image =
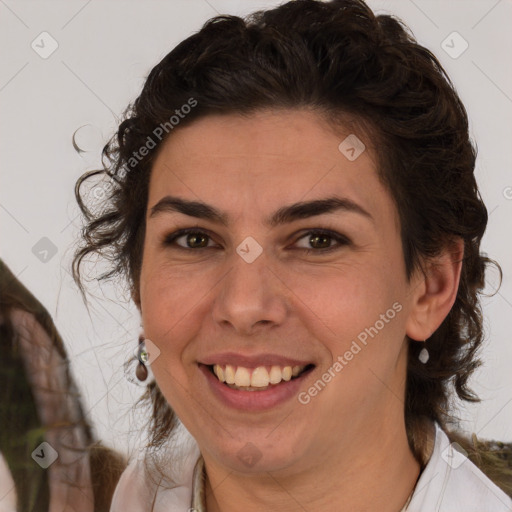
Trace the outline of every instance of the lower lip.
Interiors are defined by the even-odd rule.
[[[233,389],[218,380],[216,376],[211,372],[208,366],[199,363],[199,368],[205,377],[211,390],[224,404],[237,409],[248,411],[261,411],[270,409],[285,402],[298,394],[300,387],[306,376],[310,374],[312,370],[308,370],[298,377],[289,381],[283,381],[279,384],[262,391],[246,391]]]

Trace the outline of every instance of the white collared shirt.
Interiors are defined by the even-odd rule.
[[[433,453],[418,481],[411,500],[407,508],[407,512],[512,512],[512,499],[499,488],[474,464],[464,455],[456,449],[456,443],[450,443],[446,434],[436,423],[436,435]]]
[[[410,501],[404,511],[409,512],[512,512],[512,499],[499,488],[465,456],[454,448],[455,444],[450,442],[445,432],[436,424],[435,442],[432,454],[418,481]],[[203,495],[204,489],[203,460],[194,441],[195,446],[191,448],[183,463],[177,487],[157,490],[144,480],[141,458],[133,460],[122,475],[115,492],[110,512],[139,512],[148,510],[148,506],[155,500],[153,512],[206,512]]]

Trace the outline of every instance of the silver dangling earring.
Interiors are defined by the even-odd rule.
[[[418,356],[419,361],[423,364],[426,364],[428,361],[430,356],[427,348],[425,347],[423,347]],[[425,342],[427,341],[425,340],[424,340]]]
[[[143,382],[147,379],[148,375],[148,371],[146,365],[148,358],[148,354],[144,343],[145,339],[142,335],[139,338],[139,347],[137,353],[138,364],[136,370],[136,376],[139,381]]]

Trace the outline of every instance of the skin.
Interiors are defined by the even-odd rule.
[[[349,161],[337,148],[351,130],[333,130],[317,113],[303,110],[262,111],[247,117],[232,115],[206,117],[174,132],[161,148],[151,173],[139,301],[145,334],[162,351],[151,367],[162,392],[198,444],[206,464],[207,510],[213,512],[277,510],[370,511],[378,504],[381,512],[400,510],[415,485],[420,469],[408,446],[403,414],[407,348],[404,335],[423,342],[442,322],[455,300],[463,248],[459,241],[430,263],[425,274],[417,271],[409,282],[406,278],[397,211],[390,194],[378,178],[371,142],[360,135],[367,148],[355,161]],[[402,309],[306,406],[294,398],[266,412],[242,412],[224,405],[212,394],[196,363],[203,357],[220,351],[269,352],[313,362],[316,366],[301,388],[304,392],[351,347],[352,341],[398,301]],[[370,213],[372,219],[353,212],[337,211],[270,228],[262,221],[281,206],[334,196],[349,198]],[[174,212],[151,215],[151,208],[167,195],[208,203],[228,215],[228,226]],[[329,229],[351,240],[346,245],[329,238],[327,244],[338,249],[322,253],[319,243],[309,243],[308,229]],[[166,236],[182,228],[197,228],[206,234],[207,249],[196,249],[186,234],[170,246],[162,243]],[[237,246],[250,235],[264,250],[250,265],[236,253]],[[250,468],[236,455],[250,441],[262,457]]]

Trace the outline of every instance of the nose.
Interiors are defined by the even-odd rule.
[[[288,308],[288,302],[286,298],[286,287],[278,277],[276,271],[268,266],[263,254],[250,264],[245,261],[235,253],[233,260],[233,265],[219,284],[218,293],[215,298],[212,310],[213,320],[223,328],[230,328],[237,334],[241,336],[249,336],[256,333],[262,329],[269,329],[284,322]]]

